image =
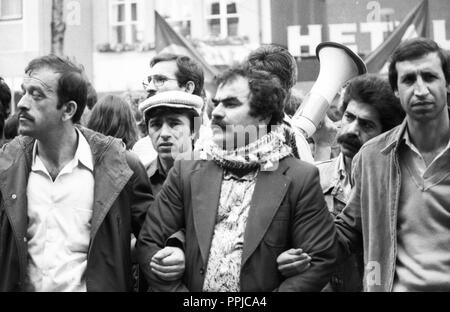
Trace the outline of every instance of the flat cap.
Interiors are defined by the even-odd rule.
[[[179,108],[184,108],[193,110],[200,117],[202,108],[204,103],[202,98],[196,95],[181,91],[165,91],[157,94],[147,99],[139,104],[139,110],[146,116],[150,110],[158,107]]]

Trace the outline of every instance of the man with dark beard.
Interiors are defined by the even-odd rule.
[[[341,151],[337,158],[318,163],[321,185],[330,213],[335,217],[339,214],[348,202],[352,186],[350,181],[352,160],[364,143],[384,132],[388,131],[401,123],[405,116],[399,101],[395,96],[388,82],[376,75],[365,75],[357,77],[350,81],[345,93],[341,109],[343,116],[337,139]],[[362,291],[362,278],[363,268],[362,253],[353,255],[337,269],[325,291]],[[306,261],[298,256],[295,260],[293,253],[285,252],[278,258],[279,269],[286,277],[300,270]],[[303,263],[301,267],[298,263]]]

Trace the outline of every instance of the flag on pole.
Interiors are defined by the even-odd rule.
[[[395,29],[383,43],[366,57],[365,62],[369,73],[376,73],[380,72],[393,52],[403,39],[417,37],[428,37],[429,28],[428,23],[428,0],[424,0],[416,6]]]
[[[155,33],[156,51],[159,52],[186,55],[200,63],[203,69],[205,77],[205,81],[209,82],[213,81],[218,74],[219,73],[217,69],[207,63],[198,51],[184,38],[175,32],[173,28],[163,19],[155,9]]]

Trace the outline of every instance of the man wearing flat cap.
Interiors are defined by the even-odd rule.
[[[201,97],[185,92],[176,90],[158,93],[142,102],[139,107],[144,116],[150,139],[154,148],[157,152],[157,158],[146,167],[147,174],[149,178],[152,192],[155,196],[159,193],[174,162],[181,154],[189,155],[192,150],[201,122],[200,117],[203,101]],[[178,277],[183,274],[184,268],[184,255],[181,249],[175,247],[182,247],[184,240],[183,230],[173,234],[171,238],[166,243],[166,247],[158,252],[152,259],[152,267],[155,273],[162,279],[171,280]]]
[[[149,98],[140,104],[139,108],[143,113],[151,142],[158,154],[157,158],[146,167],[147,173],[151,184],[153,195],[159,193],[169,171],[172,168],[174,160],[181,154],[191,152],[196,134],[201,123],[200,117],[203,101],[201,97],[181,91],[167,91],[155,95]]]

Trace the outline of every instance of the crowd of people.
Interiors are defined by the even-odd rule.
[[[335,106],[314,135],[309,137],[290,123],[292,116],[303,103],[294,87],[297,81],[297,63],[287,49],[272,44],[255,49],[242,63],[223,72],[217,79],[214,94],[205,93],[203,69],[195,60],[183,55],[159,54],[150,62],[149,73],[142,83],[147,96],[137,100],[129,96],[107,95],[99,99],[80,66],[67,59],[51,55],[36,58],[27,65],[22,85],[23,95],[14,114],[9,111],[11,93],[5,82],[0,80],[0,291],[184,291],[205,292],[332,291],[450,291],[450,129],[448,105],[449,65],[444,51],[431,39],[417,38],[402,42],[391,56],[388,77],[377,74],[359,75],[346,83]]]

